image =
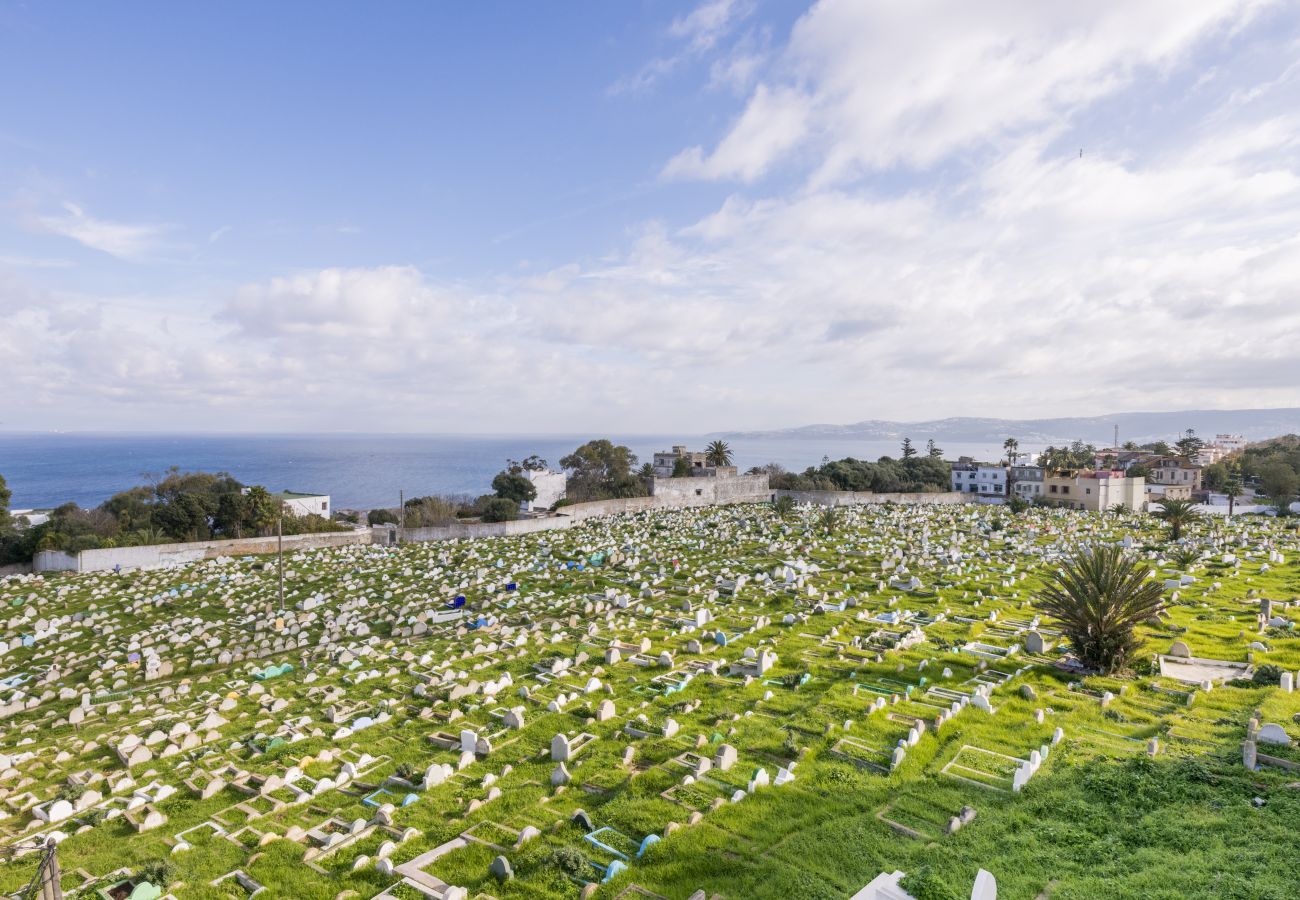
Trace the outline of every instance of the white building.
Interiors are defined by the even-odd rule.
[[[1220,448],[1227,452],[1232,452],[1245,449],[1248,442],[1242,435],[1224,434],[1216,434],[1211,446]]]
[[[327,519],[331,517],[330,496],[311,493],[305,493],[286,491],[271,493],[272,497],[280,502],[286,512],[296,516],[317,515]]]
[[[986,464],[962,461],[953,465],[951,478],[952,490],[977,495],[982,498],[1005,500],[1007,496],[1007,467],[1000,464]]]
[[[521,502],[521,511],[525,512],[542,511],[548,510],[558,501],[565,498],[567,481],[565,473],[546,470],[524,470],[520,474],[529,479],[535,487],[537,493],[534,500]]]

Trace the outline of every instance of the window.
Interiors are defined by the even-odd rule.
[[[1058,493],[1058,486],[1056,485],[1051,485],[1050,488],[1050,492],[1053,493]]]
[[[1063,486],[1062,487],[1062,491],[1060,491],[1064,494],[1069,494],[1070,492],[1070,487],[1067,485]]]

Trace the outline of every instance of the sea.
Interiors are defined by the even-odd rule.
[[[489,492],[491,479],[510,460],[537,454],[558,469],[558,460],[589,439],[591,435],[238,434],[0,433],[0,472],[12,493],[11,509],[41,509],[72,502],[88,509],[175,466],[184,471],[227,472],[246,485],[330,495],[334,509],[364,509],[398,505],[399,498],[433,494],[478,495]],[[765,437],[729,440],[739,469],[775,462],[797,472],[831,458],[877,459],[884,455],[899,456],[899,445],[893,442],[846,439]],[[656,452],[680,443],[699,450],[712,438],[698,435],[600,435],[630,448],[643,463]],[[1003,454],[1000,445],[942,445],[945,458],[997,459]]]

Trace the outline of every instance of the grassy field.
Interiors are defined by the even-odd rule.
[[[1151,517],[1042,510],[1016,516],[989,507],[862,507],[847,510],[834,535],[819,530],[815,508],[782,520],[765,506],[745,506],[623,516],[529,537],[390,548],[352,547],[287,557],[286,613],[280,613],[274,565],[263,559],[221,560],[153,572],[2,579],[9,651],[0,658],[0,837],[11,852],[0,865],[0,891],[15,893],[33,877],[37,856],[23,849],[57,831],[65,892],[79,897],[166,863],[165,890],[178,898],[248,897],[233,871],[265,887],[259,898],[424,897],[397,867],[468,832],[468,839],[424,867],[432,878],[495,898],[618,897],[631,886],[675,900],[701,889],[723,898],[846,898],[881,871],[904,870],[918,900],[966,897],[978,868],[993,872],[1002,898],[1293,898],[1300,895],[1300,771],[1243,768],[1241,745],[1253,716],[1300,736],[1300,694],[1282,692],[1269,666],[1300,669],[1300,640],[1289,627],[1256,628],[1260,596],[1288,621],[1300,591],[1297,532],[1287,522],[1253,517],[1194,525],[1187,540],[1199,558],[1179,561]],[[1038,657],[1024,652],[1036,591],[1062,552],[1126,538],[1162,579],[1193,579],[1167,592],[1168,615],[1141,630],[1145,645],[1134,672],[1111,678],[1070,676],[1053,665],[1065,648],[1047,620],[1036,627],[1054,646]],[[1264,682],[1219,683],[1209,691],[1162,676],[1153,657],[1179,639],[1197,656],[1254,665]],[[567,765],[568,785],[553,788],[555,734],[595,736]],[[776,665],[752,678],[738,669],[747,652],[775,651]],[[1014,771],[1045,745],[1049,754],[1021,791],[1011,790]],[[47,825],[36,812],[57,799],[74,804],[73,815]],[[725,743],[738,752],[734,767],[700,769]],[[136,736],[149,755],[128,766],[117,750]],[[463,728],[490,743],[485,754],[461,754]],[[488,872],[494,856],[508,857],[515,876],[502,884]],[[432,764],[451,766],[451,776],[425,789],[421,783]],[[600,832],[596,845],[572,818],[581,809]],[[992,714],[966,702],[987,683]],[[967,806],[976,817],[951,835],[948,822]],[[1260,752],[1300,762],[1295,748],[1260,746]],[[504,724],[507,709],[522,708],[523,728]],[[615,716],[597,721],[600,701],[613,701]],[[601,885],[615,860],[627,868]],[[151,812],[163,823],[140,831]]]

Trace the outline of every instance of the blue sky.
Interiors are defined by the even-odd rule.
[[[949,415],[1029,416],[1159,408],[1300,405],[1300,277],[1300,18],[1293,3],[1233,0],[1066,5],[1000,2],[983,4],[646,0],[639,3],[135,4],[0,3],[0,79],[21,88],[0,94],[0,346],[0,429],[413,431],[690,431]]]

